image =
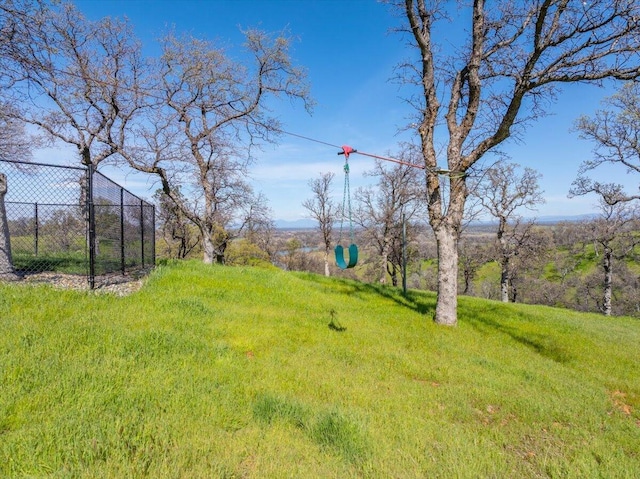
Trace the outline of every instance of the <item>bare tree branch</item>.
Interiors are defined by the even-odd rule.
[[[159,99],[151,108],[150,120],[140,124],[137,133],[138,142],[121,152],[134,169],[155,175],[161,183],[164,191],[174,202],[177,208],[199,228],[203,241],[204,262],[223,262],[227,245],[244,229],[257,224],[258,216],[265,214],[264,198],[255,195],[247,180],[252,160],[252,148],[264,141],[273,141],[280,130],[280,125],[267,108],[267,98],[286,97],[292,100],[302,100],[306,108],[311,106],[303,71],[292,66],[288,55],[289,39],[282,36],[273,38],[262,32],[251,30],[246,33],[246,47],[254,60],[251,66],[232,61],[225,53],[207,41],[189,36],[177,37],[171,32],[162,39],[163,53],[154,66],[156,78],[153,97]],[[172,194],[178,185],[183,187],[185,197],[178,197]]]
[[[434,230],[438,246],[438,298],[435,317],[436,322],[451,325],[457,322],[457,247],[468,189],[466,184],[468,172],[488,153],[544,113],[563,85],[578,82],[602,83],[605,79],[631,80],[640,76],[640,5],[634,0],[595,0],[585,3],[578,0],[543,0],[536,2],[503,1],[486,4],[484,0],[475,0],[466,5],[460,4],[455,14],[469,25],[467,42],[453,49],[445,46],[446,38],[436,42],[434,24],[454,11],[442,3],[425,0],[395,0],[393,4],[404,9],[411,40],[417,54],[415,62],[406,61],[400,77],[405,85],[419,87],[420,96],[410,92],[408,101],[417,108],[421,152],[426,166],[426,191],[430,224]],[[448,174],[438,176],[435,131],[444,118],[447,126],[446,157]],[[448,103],[441,113],[439,99],[448,98]]]
[[[0,6],[0,30],[10,33],[11,41],[0,43],[0,61],[5,68],[2,77],[6,100],[23,106],[10,111],[11,116],[17,120],[37,126],[52,138],[76,147],[82,164],[97,166],[106,159],[114,159],[125,143],[130,123],[145,105],[145,98],[141,90],[145,66],[131,27],[127,20],[106,18],[95,22],[87,20],[71,3],[52,4],[28,0],[8,0]]]

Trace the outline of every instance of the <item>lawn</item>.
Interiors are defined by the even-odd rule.
[[[629,318],[609,318],[538,306],[510,305],[461,296],[458,328],[438,327],[430,321],[436,299],[433,293],[410,291],[406,298],[396,289],[267,268],[205,266],[195,261],[159,266],[139,292],[124,298],[90,292],[61,291],[42,285],[0,285],[0,477],[104,478],[319,477],[369,477],[373,478],[452,477],[640,477],[640,321]]]

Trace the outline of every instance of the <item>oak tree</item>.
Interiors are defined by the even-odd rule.
[[[5,101],[21,107],[6,111],[8,117],[37,127],[55,141],[60,141],[76,148],[81,164],[96,167],[105,160],[114,159],[126,141],[131,122],[145,106],[147,97],[143,93],[142,88],[145,66],[139,45],[127,20],[108,17],[95,21],[87,20],[71,2],[53,3],[37,0],[7,0],[0,4],[0,29],[3,39],[0,43],[0,64],[3,68],[0,78],[0,91]]]
[[[524,168],[523,173],[519,173],[520,166],[514,163],[498,162],[486,171],[482,180],[475,186],[473,193],[484,209],[493,219],[497,220],[496,235],[496,244],[497,260],[500,265],[501,274],[500,287],[502,302],[508,302],[511,288],[510,284],[512,275],[511,266],[512,259],[518,255],[531,244],[533,240],[531,236],[534,222],[530,220],[524,220],[520,213],[521,208],[532,210],[539,204],[544,202],[538,182],[541,175],[531,168]]]
[[[435,322],[454,326],[457,322],[457,278],[458,256],[457,247],[467,194],[467,177],[472,168],[479,168],[481,159],[510,137],[518,134],[529,121],[540,117],[563,85],[579,82],[601,82],[607,79],[631,80],[640,76],[640,4],[634,0],[594,0],[587,2],[579,0],[540,0],[528,2],[474,0],[448,9],[449,2],[422,0],[391,0],[401,11],[406,20],[404,28],[417,56],[405,64],[401,79],[417,88],[415,95],[406,98],[417,111],[412,121],[416,127],[425,168],[425,182],[429,221],[436,237],[438,252],[438,283]],[[453,17],[467,26],[462,43],[451,46],[457,37],[443,23]],[[439,153],[440,141],[443,145],[443,159]],[[440,160],[446,163],[446,167],[439,166]]]
[[[308,210],[311,217],[318,222],[318,226],[322,239],[322,244],[324,248],[324,273],[326,277],[330,276],[330,270],[329,266],[330,262],[333,226],[337,219],[339,211],[339,207],[331,198],[331,184],[335,175],[329,172],[321,174],[319,178],[313,179],[308,182],[314,197],[305,200],[301,205]]]
[[[147,121],[139,125],[137,133],[138,142],[122,152],[133,169],[154,175],[159,181],[165,194],[182,214],[198,227],[202,239],[203,261],[224,263],[226,246],[253,221],[256,213],[263,210],[264,199],[254,193],[248,181],[249,168],[254,159],[253,151],[259,143],[273,141],[280,131],[280,124],[268,109],[274,98],[300,99],[308,108],[310,104],[304,71],[293,65],[289,57],[290,39],[284,35],[274,37],[257,30],[245,31],[247,62],[235,61],[224,51],[206,40],[187,36],[179,37],[170,32],[162,41],[162,54],[155,64],[155,87],[151,93],[155,101]],[[174,194],[181,185],[184,196]]]
[[[604,315],[608,316],[612,315],[612,308],[614,269],[614,260],[622,259],[632,252],[640,240],[637,235],[637,229],[640,222],[640,211],[636,201],[625,201],[626,195],[620,185],[610,183],[604,184],[593,182],[589,182],[582,177],[574,182],[570,194],[575,195],[597,194],[599,214],[596,218],[583,224],[588,238],[593,242],[597,254],[601,255],[602,279],[602,299],[599,303],[599,308]]]
[[[408,224],[413,223],[420,214],[424,212],[424,200],[419,180],[419,170],[410,166],[399,164],[389,167],[385,167],[380,160],[376,160],[374,169],[364,174],[377,179],[377,185],[358,189],[356,193],[356,221],[362,228],[366,236],[373,245],[379,260],[378,277],[380,283],[385,283],[389,275],[395,287],[397,280],[402,264],[402,242],[403,230],[402,223],[404,218]],[[411,163],[408,150],[399,155],[403,162]],[[409,234],[415,229],[411,227],[407,230]]]

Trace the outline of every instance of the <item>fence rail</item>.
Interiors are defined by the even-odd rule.
[[[39,163],[24,163],[0,159],[0,174],[6,178],[6,192],[0,191],[0,225],[4,221],[10,240],[4,243],[0,237],[0,277],[8,267],[19,276],[48,272],[85,275],[92,289],[98,280],[105,275],[124,274],[155,266],[155,207],[91,168],[69,167]],[[4,233],[5,228],[0,228],[0,236]],[[2,254],[9,257],[3,262]]]

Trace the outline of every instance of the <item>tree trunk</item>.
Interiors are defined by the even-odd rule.
[[[612,270],[612,253],[609,248],[605,248],[603,256],[604,281],[603,288],[603,304],[602,311],[605,316],[610,316],[612,312],[612,279],[613,275]]]
[[[517,302],[518,292],[517,286],[515,286],[515,284],[512,280],[511,283],[511,289],[510,300],[512,303],[516,303]]]
[[[398,287],[398,279],[399,275],[398,274],[398,270],[394,264],[391,264],[389,269],[388,267],[387,271],[388,273],[391,278],[393,287]]]
[[[213,233],[205,227],[198,227],[201,233],[203,244],[203,263],[208,264],[213,264],[214,260],[218,264],[225,265],[225,252],[229,242],[228,236],[220,236],[215,234],[215,229]]]
[[[501,278],[500,283],[501,301],[506,303],[509,302],[509,258],[503,257],[501,261]]]
[[[325,248],[324,259],[324,273],[326,277],[330,277],[330,273],[329,262],[330,252],[329,248]]]
[[[19,279],[15,272],[12,261],[11,247],[10,242],[10,237],[4,199],[8,189],[7,186],[7,178],[5,174],[0,173],[0,280],[7,280],[11,281]]]
[[[471,289],[472,279],[472,274],[470,270],[465,268],[464,273],[464,290],[462,294],[465,295],[469,294]]]
[[[386,284],[387,276],[387,264],[388,258],[387,256],[384,252],[381,257],[380,272],[381,276],[380,274],[379,283],[382,284]]]
[[[216,257],[216,255],[212,237],[209,233],[201,230],[203,243],[203,263],[208,264],[213,264],[214,257]]]
[[[381,253],[380,273],[381,275],[379,281],[380,284],[386,284],[387,280],[388,270],[389,246],[389,241],[384,237],[383,241]]]
[[[458,234],[451,228],[443,225],[434,229],[437,244],[438,262],[437,293],[437,299],[436,310],[434,319],[436,323],[451,326],[457,325],[457,314],[458,250]]]

